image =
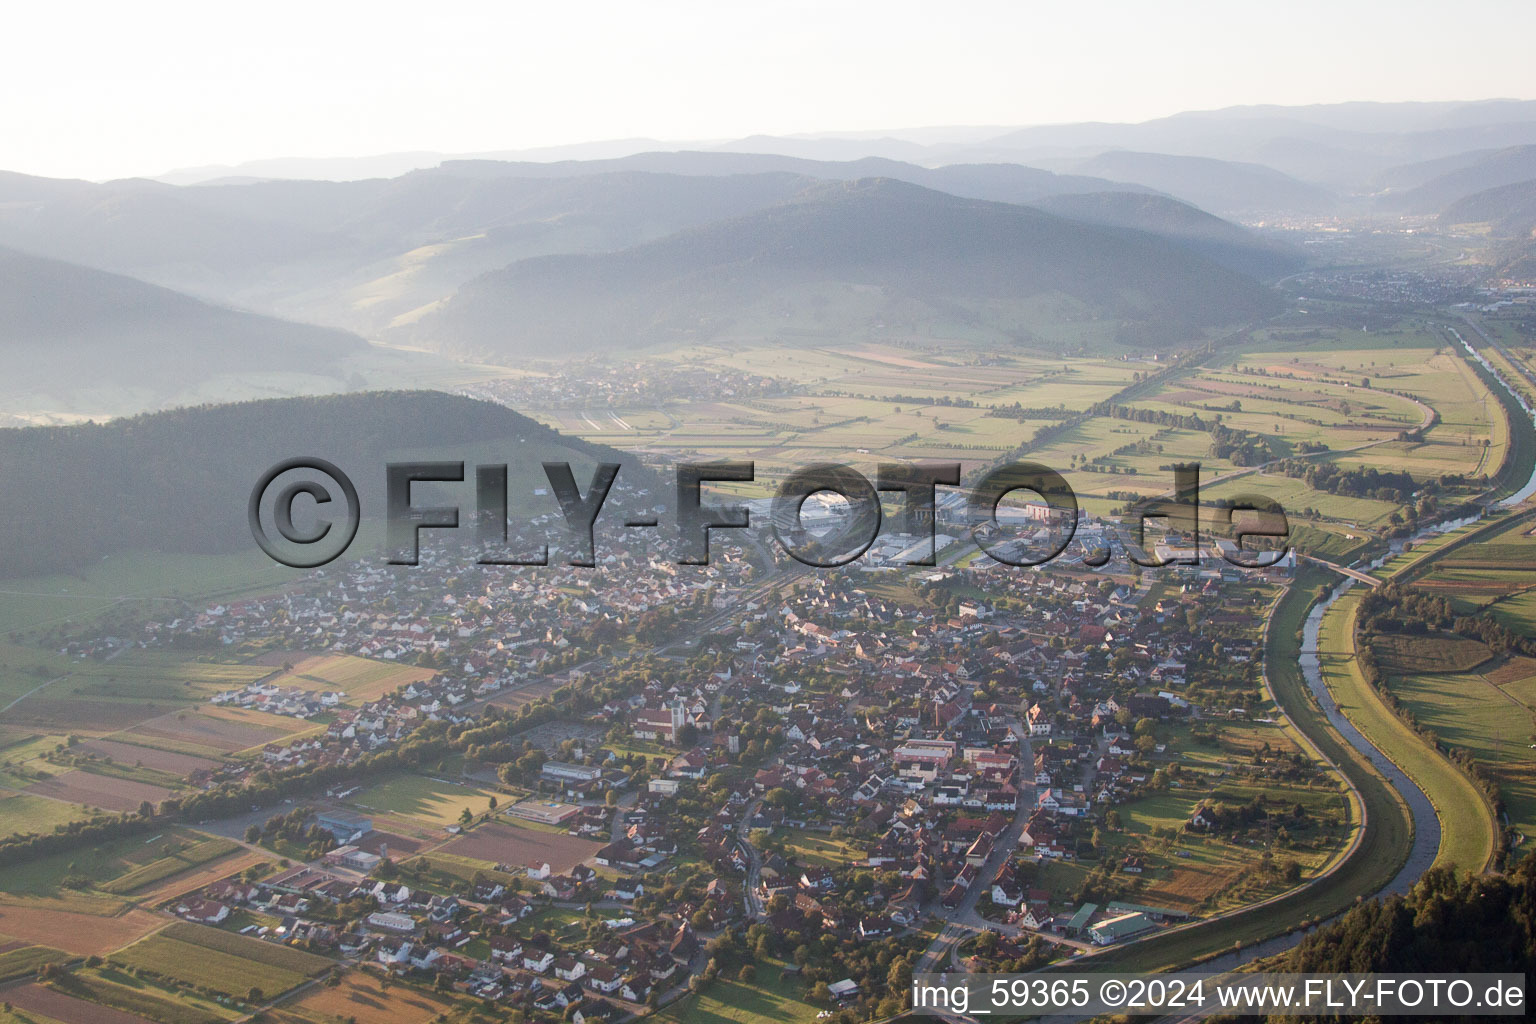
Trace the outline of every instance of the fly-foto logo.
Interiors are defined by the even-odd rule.
[[[897,504],[901,532],[927,541],[913,545],[904,565],[935,565],[939,488],[961,485],[960,463],[880,463],[874,480],[848,465],[821,463],[794,470],[780,484],[767,516],[776,542],[791,557],[810,567],[842,567],[862,557],[881,533],[887,495]],[[274,560],[297,569],[323,566],[346,552],[358,533],[363,511],[355,484],[340,468],[321,458],[297,458],[278,463],[260,477],[249,496],[248,518],[255,541]],[[1019,462],[992,468],[964,490],[961,515],[982,552],[997,562],[1020,567],[1041,565],[1066,553],[1078,530],[1079,502],[1063,475],[1037,463]],[[1127,556],[1141,566],[1198,563],[1201,525],[1198,464],[1174,465],[1175,486],[1168,495],[1140,499],[1119,520]],[[675,469],[675,500],[670,509],[678,565],[708,565],[712,531],[753,529],[751,509],[740,501],[704,501],[704,485],[752,483],[756,475],[753,461],[681,463]],[[419,484],[462,484],[467,480],[464,462],[397,462],[385,466],[385,544],[390,565],[418,565],[422,530],[459,530],[462,510],[458,504],[416,504],[412,488]],[[559,505],[569,549],[566,565],[594,568],[598,561],[596,526],[622,469],[619,463],[598,463],[584,490],[567,462],[544,462],[541,469]],[[473,520],[481,565],[546,566],[551,562],[548,542],[520,552],[509,549],[508,465],[475,465]],[[1238,568],[1263,568],[1276,564],[1287,551],[1244,549],[1246,538],[1286,539],[1290,528],[1283,509],[1267,495],[1240,495],[1203,510],[1231,539],[1220,555]],[[1155,558],[1146,553],[1146,521],[1156,520],[1193,543],[1169,558]],[[840,498],[845,511],[822,531],[806,528],[806,501],[821,494]],[[661,516],[655,511],[624,519],[626,529],[660,528]],[[1112,553],[1103,545],[1082,553],[1089,566],[1107,565]],[[1034,534],[1027,543],[1007,527],[1020,517]],[[1022,505],[1005,506],[1006,499],[1022,494],[1033,497]],[[309,515],[302,527],[294,514],[302,506]]]

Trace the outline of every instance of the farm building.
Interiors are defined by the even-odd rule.
[[[580,814],[581,808],[577,805],[553,801],[526,800],[514,805],[507,811],[509,815],[545,825],[561,825]]]
[[[1154,925],[1150,917],[1140,912],[1134,912],[1108,918],[1091,927],[1089,932],[1093,942],[1099,945],[1108,945],[1123,938],[1151,929]]]
[[[563,789],[569,793],[586,793],[594,789],[600,789],[603,783],[602,768],[597,766],[588,766],[553,761],[542,764],[541,781]]]
[[[860,990],[859,985],[851,979],[845,979],[828,985],[829,993],[840,1002],[857,996]]]
[[[355,846],[347,845],[338,848],[327,854],[324,858],[326,862],[366,873],[377,867],[382,859],[379,855],[367,852]]]
[[[409,915],[392,912],[376,912],[368,915],[367,922],[373,928],[399,933],[410,933],[416,929],[416,923]]]
[[[341,843],[348,843],[371,832],[373,827],[370,818],[341,810],[319,812],[316,818],[316,824],[330,833]]]

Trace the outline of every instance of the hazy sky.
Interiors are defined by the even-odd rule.
[[[57,1],[7,4],[0,57],[0,168],[38,174],[100,178],[281,156],[355,156],[410,150],[474,152],[639,136],[692,139],[949,124],[1018,125],[1083,120],[1135,120],[1235,104],[1536,97],[1530,42],[1536,38],[1536,4],[1526,0],[1448,0],[1147,2],[823,3],[668,3],[371,2],[137,3]]]

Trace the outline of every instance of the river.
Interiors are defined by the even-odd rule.
[[[1470,344],[1456,328],[1446,325],[1446,329],[1452,334],[1465,350],[1467,354],[1486,370],[1489,374],[1521,408],[1536,426],[1536,411],[1525,400],[1518,390],[1479,352]],[[1500,507],[1514,507],[1536,494],[1536,468],[1532,475],[1523,487],[1498,502]]]

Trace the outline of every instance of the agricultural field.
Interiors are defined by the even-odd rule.
[[[200,705],[141,721],[111,738],[198,757],[219,758],[285,738],[313,727],[302,721],[243,709]]]
[[[337,1020],[351,1017],[374,1024],[420,1024],[451,1008],[454,1001],[440,994],[396,984],[385,991],[375,973],[354,969],[346,973],[337,987],[317,987],[283,1007],[286,1012],[318,1024],[332,1024]]]
[[[187,829],[173,828],[157,836],[129,836],[84,849],[43,857],[0,870],[0,893],[27,893],[35,896],[56,897],[62,890],[71,893],[96,892],[118,896],[130,891],[123,887],[136,878],[138,887],[170,878],[175,872],[170,870],[174,864],[181,864],[183,870],[201,865],[232,852],[227,840],[212,838]]]
[[[252,664],[268,671],[292,665],[272,680],[273,685],[323,691],[339,691],[346,694],[349,703],[356,704],[371,702],[401,687],[429,680],[436,674],[433,670],[345,655],[269,652],[256,658]]]
[[[776,962],[761,962],[756,965],[757,977],[753,984],[745,984],[722,975],[702,994],[690,995],[659,1012],[654,1019],[665,1024],[695,1024],[700,1021],[716,1024],[761,1024],[768,1021],[796,1023],[815,1021],[822,1008],[805,1000],[802,981],[793,976],[781,977],[784,965]]]
[[[170,852],[164,856],[136,867],[102,885],[103,891],[121,895],[128,895],[155,884],[164,882],[189,870],[223,858],[243,848],[233,841],[221,838],[210,838]]]
[[[149,1018],[98,1003],[41,984],[30,984],[7,990],[6,999],[15,1009],[8,1015],[0,1014],[0,1020],[7,1024],[45,1024],[52,1021],[61,1024],[152,1024]],[[151,1009],[148,1001],[137,1004],[139,1009]]]
[[[953,460],[972,470],[1022,447],[1027,457],[1063,472],[1088,514],[1110,515],[1124,507],[1126,494],[1159,494],[1172,486],[1171,464],[1198,461],[1207,502],[1258,492],[1280,502],[1296,524],[1307,523],[1305,546],[1327,557],[1360,550],[1389,526],[1401,507],[1394,501],[1315,490],[1300,480],[1214,456],[1209,432],[1106,416],[1089,418],[1036,443],[1037,432],[1114,396],[1167,364],[1131,359],[1075,358],[1066,362],[974,349],[950,340],[942,346],[867,342],[817,348],[814,360],[788,361],[779,348],[702,346],[645,354],[659,372],[676,359],[788,379],[788,394],[743,400],[713,394],[666,405],[667,426],[640,427],[638,411],[549,410],[541,417],[559,428],[616,445],[677,454],[754,459],[757,481],[724,489],[746,498],[770,493],[788,467],[832,459],[870,472],[881,458]],[[1121,403],[1136,411],[1200,416],[1269,440],[1277,456],[1332,461],[1347,469],[1407,470],[1419,480],[1449,473],[1494,474],[1505,459],[1510,429],[1501,405],[1436,327],[1407,318],[1369,333],[1326,326],[1259,330],[1247,341],[1157,384],[1133,386]],[[1403,431],[1427,428],[1417,440],[1396,440]],[[1023,419],[1000,413],[1017,402]],[[1207,528],[1220,525],[1212,509]]]
[[[1388,681],[1393,694],[1409,708],[1422,726],[1432,731],[1445,744],[1470,751],[1497,781],[1512,825],[1524,836],[1536,836],[1536,752],[1529,748],[1536,739],[1536,667],[1517,664],[1509,666],[1521,674],[1512,678],[1498,671],[1449,673],[1422,671],[1410,673],[1394,672]]]
[[[203,703],[214,693],[243,685],[271,671],[258,666],[218,663],[176,652],[131,650],[107,662],[69,659],[14,645],[0,645],[0,693],[10,693],[6,734],[51,735],[110,741],[101,748],[87,746],[78,753],[166,772],[178,778],[206,764],[165,759],[156,765],[152,750],[128,750],[123,745],[164,750],[210,761],[223,755],[305,727],[291,720],[266,715],[261,730],[240,738],[238,745],[218,736],[207,738],[197,735],[204,718],[232,716]],[[13,760],[16,754],[8,748],[0,751],[0,757]]]
[[[873,462],[881,457],[949,459],[974,467],[1023,443],[1046,419],[1019,419],[992,414],[992,407],[1055,408],[1076,412],[1113,395],[1140,373],[1156,365],[1115,359],[1079,358],[1069,363],[1024,355],[1012,355],[948,340],[939,344],[898,345],[873,342],[815,348],[811,359],[787,361],[778,346],[700,347],[646,353],[661,373],[674,361],[789,378],[793,394],[773,398],[738,400],[712,395],[670,402],[662,409],[533,409],[530,413],[559,429],[616,446],[728,455],[758,461],[758,484],[744,493],[767,493],[786,468],[814,461]]]
[[[72,659],[32,646],[0,640],[0,708],[9,712],[30,695],[46,692],[70,674],[74,666]],[[15,722],[14,716],[8,712],[3,717],[6,722]]]
[[[332,961],[283,946],[182,922],[178,922],[111,955],[109,961],[155,976],[241,997],[253,986],[269,997],[288,991],[332,966]]]
[[[55,997],[48,1012],[70,1014],[62,1018],[74,1024],[124,1024],[146,1020],[164,1024],[219,1024],[236,1016],[237,1011],[206,998],[159,985],[110,967],[93,970],[77,970],[64,978],[36,988]]]
[[[1343,532],[1357,531],[1364,534],[1387,525],[1392,515],[1400,510],[1400,506],[1391,502],[1358,496],[1329,494],[1310,487],[1304,481],[1281,474],[1255,471],[1218,482],[1209,487],[1201,486],[1202,500],[1218,501],[1252,493],[1266,496],[1277,502],[1293,517],[1306,516],[1311,510],[1324,519],[1343,528]]]
[[[109,661],[75,660],[69,664],[70,681],[50,696],[64,695],[94,700],[117,700],[142,703],[158,702],[195,704],[220,691],[240,686],[265,674],[268,670],[257,666],[219,662],[203,656],[171,651],[128,650]]]
[[[1489,647],[1480,641],[1454,636],[1409,636],[1392,634],[1374,637],[1370,641],[1382,666],[1389,671],[1419,670],[1432,672],[1459,673],[1469,672],[1492,659],[1494,655]]]
[[[153,608],[153,602],[175,610],[182,600],[224,598],[276,589],[296,575],[254,551],[225,555],[187,555],[153,551],[134,551],[116,554],[74,574],[10,579],[0,585],[0,621],[11,631],[38,629],[93,618],[103,613],[142,602]]]
[[[1444,744],[1469,751],[1498,784],[1511,825],[1524,837],[1536,836],[1536,701],[1536,659],[1518,655],[1497,655],[1477,641],[1443,637],[1412,638],[1390,637],[1375,642],[1392,693]],[[1536,537],[1529,519],[1519,519],[1504,526],[1487,527],[1477,538],[1436,557],[1414,584],[1414,589],[1449,598],[1460,613],[1486,612],[1517,633],[1529,637],[1536,628]]]
[[[0,984],[33,974],[45,964],[65,962],[70,958],[68,954],[60,950],[40,945],[31,945],[23,942],[0,940]]]
[[[163,919],[136,908],[110,917],[51,908],[25,901],[18,904],[8,895],[0,896],[0,934],[12,940],[51,946],[79,956],[102,954],[137,940],[163,924]]]
[[[219,765],[218,761],[115,740],[97,739],[78,744],[72,752],[78,756],[93,756],[109,761],[130,765],[140,766],[155,771],[183,778],[195,771],[216,769]]]
[[[1528,519],[1521,519],[1479,535],[1477,539],[1436,558],[1431,567],[1414,582],[1417,588],[1448,598],[1458,610],[1469,613],[1485,609],[1515,631],[1528,630],[1536,614],[1531,594],[1536,590],[1536,529]]]
[[[216,881],[238,875],[257,867],[270,867],[272,860],[264,854],[248,852],[234,852],[168,876],[162,881],[135,891],[132,896],[141,906],[151,906],[206,886]]]
[[[515,871],[535,862],[548,862],[556,873],[567,873],[570,868],[587,861],[601,848],[602,844],[562,832],[544,831],[502,821],[492,821],[477,826],[444,846],[442,852],[492,864],[505,863]]]
[[[111,777],[84,770],[71,770],[34,783],[26,788],[25,793],[91,808],[112,811],[137,811],[145,801],[155,806],[174,794],[175,790],[127,779]]]
[[[358,811],[374,816],[376,828],[380,817],[389,820],[401,819],[418,827],[438,828],[459,823],[462,812],[467,808],[477,817],[487,812],[493,799],[499,804],[508,802],[508,796],[493,789],[445,781],[416,774],[400,774],[367,786],[347,801]]]
[[[80,807],[44,796],[0,788],[0,819],[11,832],[25,833],[34,832],[41,833],[52,832],[55,826],[79,819],[83,815]]]
[[[1244,350],[1217,360],[1218,365],[1187,374],[1130,403],[1135,408],[1207,419],[1219,414],[1224,425],[1268,438],[1281,456],[1298,456],[1300,444],[1324,445],[1329,453],[1304,457],[1330,460],[1346,468],[1368,466],[1383,470],[1406,470],[1419,479],[1448,473],[1493,474],[1503,460],[1509,434],[1502,409],[1473,371],[1435,332],[1407,324],[1366,346],[1353,337],[1319,332],[1294,348],[1276,345],[1298,335],[1262,330]],[[1326,518],[1366,526],[1382,524],[1398,506],[1374,500],[1313,491],[1301,481],[1274,474],[1248,472],[1205,455],[1200,462],[1213,475],[1241,474],[1207,492],[1216,499],[1247,490],[1271,495],[1289,510],[1316,509]],[[1397,441],[1399,432],[1429,425],[1421,441]],[[1147,468],[1132,457],[1110,460],[1118,471]]]

